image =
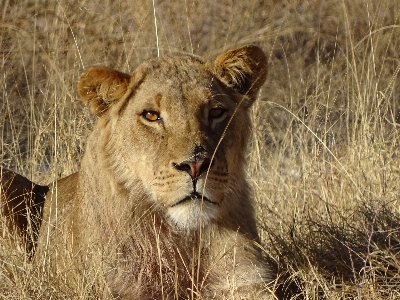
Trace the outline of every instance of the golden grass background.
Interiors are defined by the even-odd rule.
[[[105,65],[129,73],[144,59],[165,54],[194,53],[210,59],[230,47],[247,43],[257,44],[265,50],[269,58],[269,76],[253,109],[254,131],[249,157],[248,174],[257,204],[258,218],[265,254],[278,275],[271,287],[281,299],[400,299],[400,73],[400,4],[398,0],[310,1],[251,0],[245,1],[142,0],[134,1],[1,0],[0,5],[0,164],[44,185],[77,170],[86,139],[95,121],[79,100],[76,91],[77,78],[83,69],[91,65]],[[29,261],[13,243],[4,238],[0,242],[0,299],[63,299],[63,281],[48,277]],[[82,298],[92,298],[82,290]]]

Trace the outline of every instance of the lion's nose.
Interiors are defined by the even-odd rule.
[[[184,161],[178,164],[174,164],[174,167],[180,171],[184,171],[190,175],[192,179],[193,180],[197,179],[200,175],[204,173],[208,170],[210,166],[210,162],[211,162],[209,158],[204,158],[204,159],[189,161]]]

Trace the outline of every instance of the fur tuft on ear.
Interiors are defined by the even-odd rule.
[[[259,47],[251,45],[244,46],[232,49],[218,56],[214,63],[214,71],[221,81],[226,85],[232,88],[241,94],[250,96],[251,98],[255,97],[259,89],[265,81],[268,69],[267,62],[267,58],[264,52]]]
[[[120,99],[127,91],[131,76],[105,67],[90,67],[81,74],[78,84],[78,92],[82,100],[88,104],[92,113],[101,116],[112,104],[114,102]]]

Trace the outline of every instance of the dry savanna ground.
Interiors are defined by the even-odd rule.
[[[259,228],[265,255],[278,276],[270,287],[282,299],[400,299],[400,2],[396,0],[313,0],[254,0],[242,1],[226,0],[214,1],[173,0],[104,1],[96,0],[0,0],[0,164],[44,185],[77,170],[86,139],[95,120],[77,98],[76,83],[82,68],[96,64],[107,65],[126,72],[132,71],[142,60],[159,55],[174,53],[192,53],[211,58],[228,48],[239,44],[254,43],[265,49],[269,59],[269,76],[252,113],[254,127],[247,171],[257,204]],[[14,247],[7,237],[0,241],[0,299],[62,299],[63,282],[47,276],[32,264],[19,248]]]

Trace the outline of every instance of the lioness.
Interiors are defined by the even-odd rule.
[[[259,241],[252,202],[244,170],[246,150],[250,133],[249,110],[267,76],[267,59],[262,50],[255,46],[246,46],[233,49],[217,57],[214,62],[203,62],[200,58],[190,55],[156,58],[144,62],[130,75],[104,67],[92,67],[84,71],[78,83],[78,91],[81,98],[99,118],[89,138],[79,172],[55,183],[46,200],[38,256],[46,256],[57,274],[66,273],[71,284],[78,284],[86,276],[95,276],[88,282],[99,289],[103,298],[136,299],[257,299],[264,297],[269,272],[257,245]],[[71,257],[74,262],[73,268],[66,263]]]

